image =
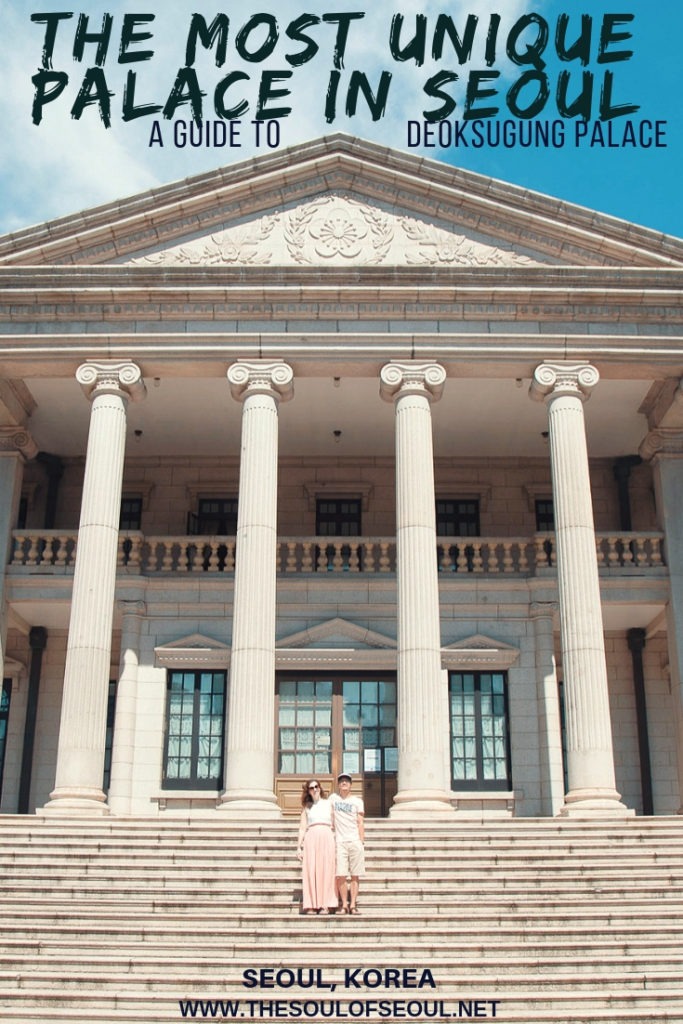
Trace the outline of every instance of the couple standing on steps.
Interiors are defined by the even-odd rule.
[[[319,782],[313,779],[303,785],[302,808],[298,839],[298,856],[302,860],[303,908],[306,914],[329,914],[332,907],[340,913],[358,914],[357,901],[360,877],[364,871],[364,804],[360,798],[351,795],[352,777],[345,772],[337,777],[338,792],[327,798]]]

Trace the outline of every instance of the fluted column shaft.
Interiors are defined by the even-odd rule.
[[[448,682],[441,666],[440,616],[436,550],[436,530],[431,408],[431,402],[440,399],[446,375],[438,364],[407,364],[391,363],[382,368],[380,377],[382,398],[395,404],[398,673],[397,687],[398,713],[398,792],[391,812],[392,816],[418,813],[429,816],[453,813],[450,801]]]
[[[122,615],[121,642],[119,673],[116,691],[116,700],[108,803],[111,811],[116,814],[130,814],[132,807],[133,775],[134,766],[140,634],[145,605],[143,601],[122,601],[119,605]]]
[[[562,813],[566,815],[593,816],[628,813],[616,791],[601,606],[583,405],[600,376],[591,365],[542,364],[535,372],[532,384],[532,396],[545,398],[548,408],[549,432],[555,521],[562,652],[563,656],[568,778],[569,788]]]
[[[125,445],[127,400],[144,397],[144,389],[139,368],[131,363],[87,363],[78,368],[76,377],[92,403],[67,647],[55,786],[45,810],[51,813],[108,813],[102,786],[106,732],[106,723],[121,495]]]
[[[541,717],[539,728],[541,783],[541,815],[554,816],[560,812],[564,803],[564,780],[559,693],[554,650],[554,616],[558,607],[550,603],[536,603],[531,606],[530,612],[534,630],[536,662],[537,695]]]
[[[293,396],[291,367],[283,363],[245,361],[234,364],[227,372],[233,396],[243,403],[240,466],[240,481],[236,549],[232,643],[226,756],[225,791],[221,799],[221,809],[241,815],[279,814],[273,789],[277,523],[278,403]]]

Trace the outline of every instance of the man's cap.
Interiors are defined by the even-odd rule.
[[[349,773],[343,772],[337,776],[337,782],[344,780],[348,780],[349,782],[353,782],[353,778]]]

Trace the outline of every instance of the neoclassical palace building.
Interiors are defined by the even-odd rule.
[[[302,780],[351,772],[372,816],[441,818],[663,815],[679,813],[683,794],[683,241],[501,182],[341,135],[332,135],[0,238],[0,568],[3,677],[0,723],[0,809],[6,813],[270,818],[298,811]]]

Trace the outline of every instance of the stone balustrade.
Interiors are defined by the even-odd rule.
[[[226,536],[145,536],[142,532],[130,531],[119,534],[118,569],[127,573],[157,574],[174,573],[233,573],[235,566],[235,538]],[[538,533],[529,538],[441,537],[437,539],[437,565],[441,576],[452,574],[495,574],[527,576],[546,570],[555,570],[555,546],[553,533]],[[277,546],[277,572],[283,574],[336,573],[394,573],[396,569],[396,540],[390,537],[280,537]],[[596,535],[597,565],[601,573],[659,569],[664,566],[663,534],[655,532],[601,532]],[[74,571],[78,532],[17,530],[13,534],[14,545],[10,566],[12,571],[60,569],[65,572]]]

